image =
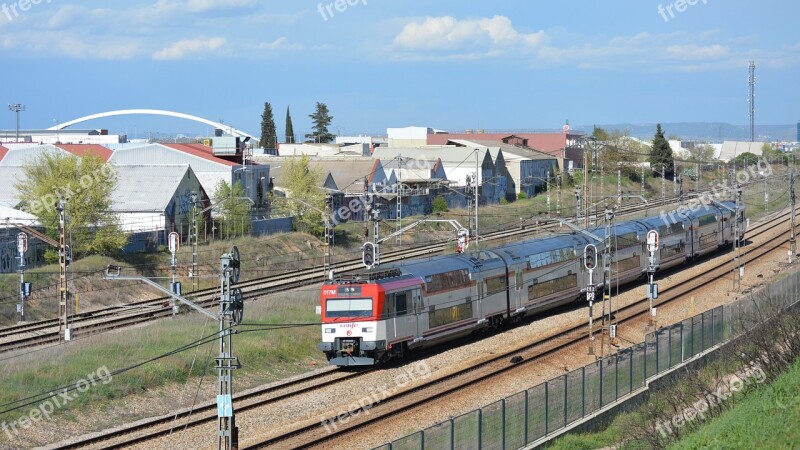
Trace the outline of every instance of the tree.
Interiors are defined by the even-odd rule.
[[[242,184],[237,181],[232,187],[226,180],[220,180],[216,187],[212,197],[217,209],[223,217],[223,233],[226,229],[230,235],[230,230],[234,230],[233,234],[236,235],[236,230],[243,235],[250,226],[249,215],[251,203],[246,198],[246,194]]]
[[[36,216],[45,228],[46,234],[56,239],[59,237],[59,220],[60,214],[56,206],[60,198],[66,201],[68,243],[72,242],[71,248],[73,255],[99,254],[104,255],[114,254],[125,246],[128,239],[119,226],[118,218],[112,211],[112,202],[111,195],[117,186],[117,175],[113,166],[104,162],[103,159],[89,152],[80,157],[59,152],[44,152],[23,165],[24,180],[17,180],[15,186],[21,200],[20,208]]]
[[[326,104],[324,103],[317,102],[315,112],[308,116],[312,119],[313,125],[313,133],[304,135],[308,142],[330,143],[335,137],[328,131],[328,127],[331,123],[333,119]]]
[[[265,102],[264,111],[262,114],[261,129],[261,137],[259,143],[260,147],[265,149],[269,148],[271,149],[277,147],[277,134],[271,105],[269,102]]]
[[[297,230],[307,232],[321,236],[324,232],[322,217],[319,211],[324,210],[324,200],[325,194],[321,187],[322,173],[320,167],[312,165],[310,158],[306,155],[290,157],[284,164],[286,182],[285,187],[287,198],[282,199],[277,197],[274,200],[275,205],[274,209],[278,214],[282,213],[294,215]]]
[[[592,136],[593,137],[599,141],[607,141],[608,139],[608,133],[605,129],[595,126],[594,125]]]
[[[448,210],[448,206],[447,202],[445,198],[441,196],[438,196],[433,199],[432,204],[432,213],[447,212]]]
[[[645,151],[644,145],[631,138],[628,130],[622,130],[614,129],[610,131],[606,131],[601,129],[595,129],[601,131],[604,138],[602,147],[599,154],[600,164],[607,169],[612,170],[620,165],[627,167],[640,160],[642,155]]]
[[[663,165],[664,167],[665,176],[671,177],[674,173],[674,160],[672,151],[669,143],[664,136],[664,133],[660,124],[657,124],[656,133],[654,137],[653,144],[649,160],[651,167],[654,167]]]
[[[744,152],[735,157],[732,162],[737,166],[742,167],[747,167],[755,164],[762,158],[755,154],[751,152]]]
[[[713,146],[706,144],[700,144],[688,148],[688,159],[692,161],[696,161],[701,162],[710,161],[715,159],[715,150]]]
[[[287,106],[285,126],[285,143],[294,143],[295,141],[292,120],[290,113],[289,107]]]

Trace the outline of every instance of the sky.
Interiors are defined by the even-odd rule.
[[[176,111],[220,121],[258,136],[265,101],[272,105],[279,134],[283,131],[286,109],[290,106],[296,133],[308,133],[315,102],[326,102],[333,116],[331,132],[344,135],[385,133],[387,127],[425,126],[448,130],[559,129],[567,120],[574,125],[621,123],[722,122],[744,125],[748,120],[748,61],[756,61],[756,123],[789,124],[800,120],[800,3],[795,0],[606,0],[507,0],[485,1],[425,0],[131,0],[122,1],[0,0],[0,101],[27,105],[21,116],[21,128],[44,128],[83,116],[118,109],[147,108]],[[206,135],[213,132],[208,126],[184,120],[146,116],[129,116],[89,121],[78,128],[104,128],[133,138],[155,133]],[[0,129],[14,129],[16,115],[6,109],[0,116]]]

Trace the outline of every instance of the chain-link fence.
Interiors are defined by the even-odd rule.
[[[435,450],[456,449],[495,450],[516,449],[541,439],[609,405],[643,387],[648,380],[715,346],[734,338],[766,319],[774,316],[797,301],[800,294],[800,271],[796,271],[731,304],[718,307],[646,335],[644,342],[484,407],[430,427],[377,448],[374,450]]]

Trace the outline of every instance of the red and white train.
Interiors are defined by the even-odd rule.
[[[583,261],[584,247],[594,243],[602,254],[603,245],[580,233],[532,239],[489,250],[410,261],[367,273],[326,282],[321,291],[322,321],[322,341],[318,346],[326,355],[331,364],[339,366],[374,365],[403,355],[416,349],[433,346],[474,332],[496,327],[528,315],[543,312],[585,297],[588,277]],[[660,232],[660,247],[657,257],[660,269],[676,266],[729,245],[733,242],[737,223],[742,237],[746,227],[744,206],[729,202],[716,205],[704,205],[697,210],[619,223],[613,226],[611,239],[614,250],[611,284],[625,284],[639,279],[647,270],[646,236],[651,229]],[[589,230],[600,239],[605,238],[605,228]]]

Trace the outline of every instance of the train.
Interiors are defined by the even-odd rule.
[[[322,339],[317,348],[326,354],[329,364],[343,367],[378,365],[420,349],[432,347],[476,332],[487,331],[586,298],[588,282],[588,270],[584,261],[584,250],[589,243],[597,247],[598,268],[602,267],[603,243],[606,239],[606,227],[596,227],[587,231],[533,238],[486,250],[407,261],[360,274],[340,277],[325,282],[321,289]],[[622,285],[636,281],[646,274],[650,263],[646,236],[652,229],[659,233],[660,240],[655,262],[660,270],[671,268],[732,245],[737,235],[741,238],[746,230],[745,207],[732,202],[717,202],[645,218],[616,223],[611,226],[611,285]],[[595,289],[603,289],[602,269],[595,276]]]

